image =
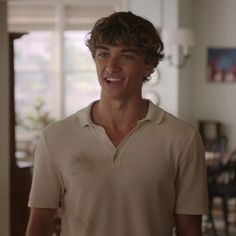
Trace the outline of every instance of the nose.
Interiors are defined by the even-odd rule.
[[[119,72],[121,69],[119,61],[120,60],[116,57],[112,57],[107,61],[106,70],[107,72],[111,74],[114,73]]]

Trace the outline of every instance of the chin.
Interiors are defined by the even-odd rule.
[[[101,95],[102,93],[102,96],[101,97],[105,99],[109,99],[120,100],[124,100],[125,96],[123,95],[125,94],[119,93],[108,91],[102,91]]]

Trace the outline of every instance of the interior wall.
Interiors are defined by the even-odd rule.
[[[193,67],[192,48],[189,49],[190,53],[190,57],[184,67],[180,68],[179,73],[179,117],[184,120],[195,125],[196,125],[194,120],[193,113],[193,99],[194,101],[193,92]],[[193,0],[179,0],[178,9],[179,28],[186,28],[192,30],[193,30]]]
[[[206,65],[207,61],[207,49],[209,46],[218,47],[232,47],[236,48],[236,32],[234,29],[236,2],[235,0],[199,0],[194,2],[194,24],[196,35],[196,44],[194,48],[194,65],[193,69],[194,83],[194,115],[197,120],[202,119],[221,121],[224,126],[223,130],[229,139],[229,150],[236,148],[236,111],[235,107],[236,95],[236,83],[210,83],[206,81],[206,77],[207,69]]]
[[[0,224],[0,235],[6,236],[10,236],[9,227],[9,158],[9,122],[8,124],[9,118],[9,89],[8,85],[9,81],[8,70],[8,39],[7,34],[6,11],[6,1],[0,0],[0,61],[0,164]]]
[[[161,17],[159,13],[160,5],[161,0],[146,0],[145,3],[145,7],[143,0],[130,0],[129,3],[129,7],[132,12],[150,20],[156,27],[160,26]]]
[[[147,0],[144,2],[141,0],[130,0],[129,5],[130,10],[137,14],[142,16],[148,19],[157,27],[177,28],[178,22],[178,0]],[[160,73],[160,80],[157,84],[153,85],[156,88],[152,88],[159,94],[160,98],[160,106],[169,112],[177,116],[179,115],[179,110],[178,106],[179,104],[179,100],[178,96],[179,92],[178,90],[179,86],[178,69],[169,66],[167,60],[163,60],[158,66],[158,69]]]

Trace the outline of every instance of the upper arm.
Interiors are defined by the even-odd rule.
[[[53,224],[55,212],[56,211],[55,209],[43,208],[31,208],[31,212],[29,222],[27,227],[27,231],[26,236],[39,236],[37,235],[51,236],[53,231]]]
[[[183,152],[181,153],[177,168],[176,180],[175,185],[176,197],[175,212],[176,214],[197,215],[207,214],[208,210],[208,199],[207,180],[205,159],[204,154],[204,150],[200,136],[198,132],[195,132],[191,139],[190,139]]]
[[[200,215],[192,215],[176,214],[175,221],[176,219],[176,228],[177,236],[202,236],[201,224],[202,220],[202,216]]]

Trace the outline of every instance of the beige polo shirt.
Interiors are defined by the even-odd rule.
[[[92,104],[75,114],[61,121],[56,122],[45,129],[37,146],[32,187],[29,202],[29,207],[50,208],[57,208],[60,200],[62,201],[62,236],[171,236],[174,225],[174,214],[203,214],[207,212],[207,199],[206,176],[204,157],[202,143],[199,135],[194,128],[149,102],[149,109],[146,117],[138,122],[136,128],[131,131],[117,147],[113,145],[103,128],[94,124],[89,116]]]

